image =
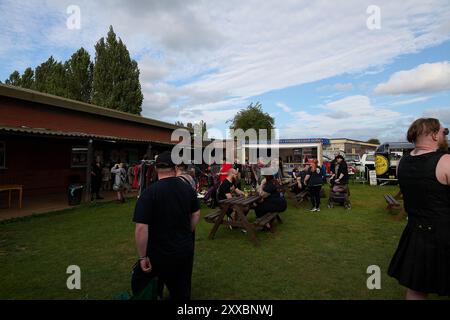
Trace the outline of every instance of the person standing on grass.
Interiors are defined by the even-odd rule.
[[[184,182],[191,186],[194,191],[197,191],[195,179],[192,176],[188,171],[188,167],[186,164],[182,163],[176,166],[176,176],[178,177]]]
[[[176,176],[176,167],[171,158],[171,153],[167,151],[160,154],[156,161],[156,168],[159,180],[151,185],[141,195],[136,204],[133,221],[135,222],[135,239],[142,271],[146,273],[154,272],[168,288],[172,300],[189,300],[191,296],[191,282],[194,252],[194,239],[193,234],[200,217],[200,207],[196,192],[189,185]]]
[[[348,166],[343,156],[339,155],[335,157],[336,163],[336,173],[331,180],[331,184],[347,185],[348,183],[349,177],[348,170]]]
[[[99,194],[102,182],[102,170],[100,160],[98,160],[93,164],[91,174],[91,201],[95,200],[94,199],[94,194],[95,198],[99,200],[104,199]]]
[[[127,171],[128,179],[128,185],[130,190],[133,190],[134,174],[134,165],[132,164],[128,167]]]
[[[320,212],[320,194],[323,182],[323,178],[321,169],[318,165],[318,160],[313,160],[311,164],[310,172],[306,175],[305,179],[305,183],[310,191],[312,207],[311,212]]]
[[[450,296],[450,156],[448,152],[448,129],[444,129],[438,120],[433,118],[421,118],[412,123],[407,133],[408,141],[415,144],[415,149],[408,155],[402,157],[398,166],[398,180],[403,197],[405,210],[408,215],[408,221],[389,267],[388,274],[398,280],[400,284],[407,288],[406,299],[411,300],[419,300],[426,299],[429,293]]]
[[[111,171],[108,163],[103,167],[102,172],[102,190],[105,191],[110,191],[111,189]]]
[[[125,168],[124,170],[124,165],[125,164],[121,163],[116,165],[111,169],[111,173],[115,174],[115,179],[113,187],[113,190],[117,192],[117,201],[121,203],[125,202],[124,191],[126,187],[126,183],[127,175]]]

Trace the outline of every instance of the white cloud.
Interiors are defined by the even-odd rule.
[[[450,106],[449,106],[445,108],[438,108],[428,109],[424,110],[423,115],[425,117],[430,117],[439,119],[439,120],[443,125],[450,126]]]
[[[292,112],[292,109],[285,104],[286,103],[281,102],[277,102],[276,105],[278,107],[285,112],[288,113]]]
[[[348,91],[353,89],[353,84],[351,83],[338,83],[334,85],[334,88],[339,91]]]
[[[321,113],[312,113],[303,111],[295,112],[295,118],[292,123],[280,129],[281,136],[294,138],[309,137],[343,137],[363,139],[376,138],[383,140],[400,139],[409,123],[410,117],[405,117],[401,113],[387,109],[383,107],[373,105],[367,96],[355,95],[327,103],[321,107]]]
[[[450,64],[447,60],[442,62],[430,63],[422,64],[413,69],[401,71],[394,73],[386,83],[379,84],[375,89],[375,93],[382,94],[410,94],[434,92],[450,90]]]
[[[399,106],[411,104],[415,103],[422,102],[429,100],[431,98],[428,96],[424,96],[422,97],[418,97],[410,99],[402,100],[391,103],[389,104],[392,106]]]
[[[53,53],[60,59],[66,59],[70,53],[83,46],[92,53],[95,42],[107,32],[109,25],[113,26],[139,64],[144,97],[143,114],[157,118],[176,119],[205,116],[212,122],[230,115],[230,110],[245,106],[243,102],[253,96],[274,90],[311,82],[347,73],[354,73],[381,69],[400,55],[417,52],[428,47],[438,45],[450,38],[449,27],[450,5],[448,0],[412,1],[396,2],[385,0],[377,3],[382,9],[382,29],[373,31],[366,28],[366,9],[373,0],[311,1],[261,1],[257,0],[203,1],[182,0],[166,1],[123,0],[99,1],[77,0],[82,16],[82,28],[78,31],[67,30],[65,23],[67,7],[73,0],[46,0],[25,2],[21,1],[3,0],[0,4],[0,17],[2,24],[0,31],[0,70],[8,69],[8,74],[19,66],[37,65]],[[342,113],[330,113],[327,119],[343,121]],[[350,84],[338,84],[336,89],[351,89]],[[208,116],[208,112],[216,113]]]

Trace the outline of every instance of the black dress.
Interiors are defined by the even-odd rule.
[[[450,296],[450,187],[442,184],[436,179],[436,165],[444,153],[440,152],[433,152],[417,156],[406,155],[401,159],[398,169],[398,179],[403,196],[405,209],[408,214],[408,223],[402,235],[397,249],[390,264],[388,274],[398,280],[401,285],[413,290],[426,293],[433,293]]]

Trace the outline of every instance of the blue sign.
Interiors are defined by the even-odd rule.
[[[302,139],[284,139],[274,140],[274,143],[281,144],[303,144],[316,143],[320,143],[324,145],[330,145],[330,139],[324,138],[306,138]],[[272,144],[272,140],[260,140],[258,141],[250,141],[245,144]]]

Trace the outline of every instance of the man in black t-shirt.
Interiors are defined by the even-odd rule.
[[[217,192],[217,197],[219,201],[224,200],[228,198],[232,198],[234,192],[240,195],[244,195],[244,194],[235,184],[235,183],[237,176],[237,171],[234,169],[230,169],[227,173],[227,177],[220,185]],[[230,207],[226,213],[228,217],[231,217],[233,211],[234,210]]]
[[[175,165],[172,161],[170,152],[164,152],[157,157],[156,165],[159,180],[144,191],[139,198],[136,204],[133,220],[136,224],[135,237],[141,268],[144,273],[154,272],[166,285],[170,293],[171,300],[190,300],[191,282],[194,251],[194,240],[193,233],[200,217],[200,208],[196,193],[190,186],[176,177]]]
[[[230,169],[227,174],[227,178],[223,181],[219,187],[218,192],[218,200],[223,200],[229,198],[231,198],[233,193],[234,192],[240,195],[244,195],[244,193],[236,186],[237,172],[235,169]]]

